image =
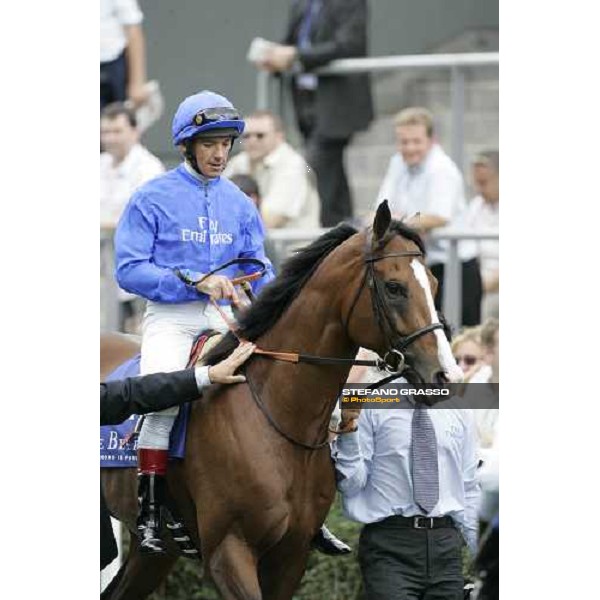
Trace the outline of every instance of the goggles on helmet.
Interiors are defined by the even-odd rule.
[[[213,122],[226,121],[240,120],[241,117],[238,111],[232,108],[226,107],[215,107],[201,110],[193,117],[193,123],[197,126],[205,125]]]

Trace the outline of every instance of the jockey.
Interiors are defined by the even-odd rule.
[[[239,113],[228,99],[210,91],[203,91],[185,99],[176,111],[172,126],[173,143],[182,153],[184,160],[178,167],[159,176],[140,187],[132,196],[120,220],[115,235],[116,279],[122,289],[148,299],[142,327],[141,374],[176,371],[186,366],[195,336],[203,329],[210,328],[225,331],[226,325],[209,298],[219,301],[222,310],[233,320],[229,302],[238,303],[238,296],[228,277],[234,277],[237,267],[233,266],[196,284],[206,273],[235,258],[256,258],[266,264],[265,276],[252,284],[255,294],[274,277],[273,268],[263,249],[264,226],[252,201],[221,173],[225,168],[233,142],[243,132],[245,124]],[[140,552],[150,554],[165,553],[164,542],[160,539],[161,509],[166,489],[166,473],[170,432],[178,412],[178,406],[146,416],[138,441],[138,479]],[[314,547],[327,554],[345,554],[351,550],[323,526],[313,540]],[[257,268],[242,266],[242,270],[249,272]]]
[[[142,327],[141,374],[177,371],[186,366],[195,336],[205,328],[226,331],[226,323],[208,298],[218,300],[223,311],[233,320],[229,301],[238,302],[237,294],[228,277],[234,277],[237,267],[233,266],[196,284],[202,275],[233,259],[242,257],[259,259],[267,265],[265,276],[252,284],[254,293],[274,277],[272,266],[263,249],[264,227],[253,202],[227,179],[222,177],[233,142],[243,131],[245,124],[240,115],[228,99],[210,91],[203,91],[185,99],[176,111],[172,126],[172,142],[183,153],[184,162],[137,189],[128,203],[115,233],[116,276],[120,288],[148,299]],[[142,551],[152,553],[165,551],[160,536],[160,503],[164,494],[170,432],[178,412],[178,406],[147,415],[139,436],[138,453],[140,512],[138,523]],[[242,266],[248,272],[257,268]]]

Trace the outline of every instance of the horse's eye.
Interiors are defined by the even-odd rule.
[[[398,296],[407,297],[408,293],[404,285],[393,281],[389,281],[391,282],[386,282],[386,289],[389,294],[393,296]]]

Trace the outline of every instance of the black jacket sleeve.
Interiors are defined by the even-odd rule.
[[[100,425],[107,425],[120,423],[133,414],[142,414],[158,411],[194,400],[200,396],[195,377],[194,369],[188,369],[170,373],[159,373],[109,382],[101,383],[100,394]]]

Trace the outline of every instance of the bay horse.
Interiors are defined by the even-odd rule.
[[[423,244],[417,233],[402,223],[392,220],[386,201],[378,209],[372,227],[360,232],[347,224],[338,225],[288,260],[279,276],[265,288],[239,321],[238,336],[255,342],[260,349],[295,351],[319,357],[337,357],[347,362],[326,361],[292,364],[254,355],[245,366],[247,383],[221,387],[211,386],[192,407],[186,438],[186,457],[169,467],[169,488],[181,509],[182,516],[200,552],[204,570],[226,600],[290,600],[304,573],[312,539],[326,517],[335,495],[334,469],[327,440],[329,419],[359,346],[370,348],[381,356],[401,353],[425,381],[456,381],[462,377],[432,302],[437,283],[423,262]],[[101,598],[135,600],[145,598],[159,585],[179,555],[173,550],[162,556],[140,555],[134,533],[128,557]],[[102,480],[110,512],[135,532],[136,500],[136,469],[103,469]],[[103,342],[103,375],[140,350],[135,343],[109,335]],[[211,352],[212,365],[237,346],[237,338],[229,333]]]

